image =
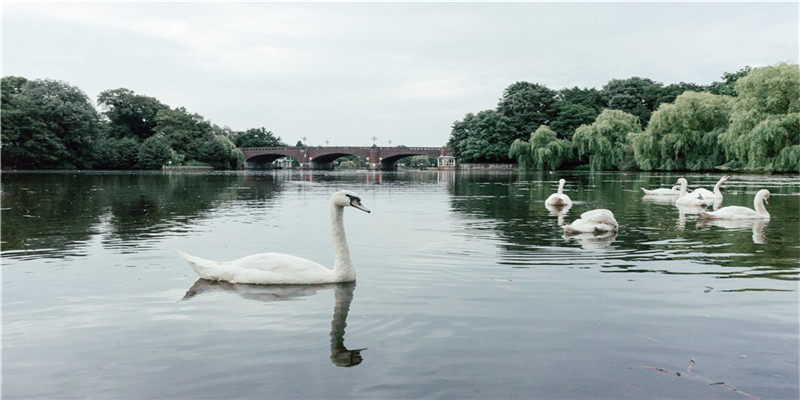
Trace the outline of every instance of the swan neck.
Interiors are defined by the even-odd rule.
[[[563,195],[563,190],[565,183],[564,181],[560,181],[559,184],[557,194],[561,195],[562,193]]]
[[[680,182],[680,196],[682,197],[686,195],[687,194],[688,182],[684,180]]]
[[[720,190],[721,186],[724,181],[725,180],[719,180],[715,185],[713,189],[713,193],[714,193],[716,197],[721,197],[722,195]]]
[[[770,216],[764,204],[764,196],[757,196],[754,201],[754,206],[755,210],[758,214]]]
[[[335,262],[333,270],[336,276],[338,281],[351,281],[355,279],[355,271],[352,265],[343,222],[343,216],[344,212],[343,207],[332,203],[330,207],[331,225],[331,229]]]

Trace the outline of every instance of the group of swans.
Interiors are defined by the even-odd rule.
[[[716,207],[722,203],[723,196],[719,188],[732,176],[722,176],[711,191],[701,188],[688,192],[688,181],[684,178],[679,178],[673,188],[669,189],[663,188],[652,190],[642,189],[647,197],[674,197],[674,204],[684,206],[696,206],[704,209],[698,212],[704,219],[713,220],[769,220],[770,216],[763,203],[769,204],[770,192],[766,189],[760,190],[755,196],[753,209],[740,206],[727,206],[711,211],[705,211],[705,207],[712,204]]]
[[[566,235],[571,235],[589,233],[597,235],[603,233],[616,232],[618,228],[618,224],[612,212],[606,209],[596,209],[582,213],[580,218],[567,225],[562,226]],[[573,204],[568,195],[564,194],[564,188],[566,180],[562,178],[559,181],[559,185],[556,193],[550,195],[545,201],[545,206],[552,211],[558,211],[563,208],[565,210],[569,209]],[[557,215],[562,215],[558,212]]]
[[[343,223],[344,207],[351,207],[370,213],[368,209],[362,205],[360,197],[351,191],[344,190],[335,193],[329,201],[334,257],[333,270],[307,259],[280,253],[264,253],[248,256],[227,262],[220,262],[208,260],[178,251],[179,255],[185,259],[201,278],[212,281],[224,281],[234,283],[269,284],[320,284],[356,281],[356,272],[351,260]]]
[[[179,255],[185,259],[202,279],[235,283],[266,284],[322,284],[356,281],[356,272],[351,260],[343,223],[344,207],[352,207],[366,212],[370,212],[361,202],[360,197],[351,191],[344,190],[335,193],[331,198],[329,205],[334,256],[333,270],[307,259],[280,253],[263,253],[249,256],[226,262],[213,261],[194,256],[178,251]],[[606,209],[595,209],[582,213],[580,218],[567,225],[563,225],[565,235],[591,234],[596,235],[617,233],[618,224],[612,212]],[[754,201],[754,209],[737,206],[728,206],[712,212],[699,212],[705,219],[742,220],[769,220],[770,216],[763,203],[768,203],[770,192],[765,189],[758,191]],[[644,191],[649,195],[656,193],[664,193],[673,197],[672,192],[678,191],[677,203],[698,204],[711,198],[721,199],[720,185],[731,177],[727,176],[720,179],[713,192],[702,189],[697,189],[687,195],[687,181],[683,178],[678,179],[679,189],[659,189],[655,191]],[[558,191],[546,199],[545,204],[549,209],[567,209],[572,206],[572,201],[564,192],[565,179],[560,179]],[[706,201],[702,206],[708,206]]]

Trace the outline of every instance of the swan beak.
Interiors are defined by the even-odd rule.
[[[360,200],[357,198],[353,198],[350,203],[350,207],[351,206],[357,209],[370,213],[371,211],[361,204]]]

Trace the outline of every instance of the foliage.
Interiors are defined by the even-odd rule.
[[[200,147],[205,143],[213,138],[212,129],[212,125],[197,114],[190,114],[183,106],[175,109],[168,109],[160,110],[156,116],[156,129],[158,134],[162,136],[168,145],[177,152],[185,155],[187,160],[199,160],[203,162],[200,151]]]
[[[556,101],[556,92],[542,85],[526,82],[516,82],[505,89],[503,95],[497,107],[497,111],[507,118],[507,123],[517,132],[508,140],[509,144],[514,139],[526,137],[541,125],[547,125],[554,119],[556,112],[554,105]]]
[[[171,154],[171,150],[168,144],[164,140],[157,136],[152,136],[144,141],[140,147],[138,157],[138,166],[143,169],[158,169],[165,165],[170,160]]]
[[[530,169],[541,170],[554,170],[558,168],[572,156],[572,145],[570,141],[557,138],[557,134],[547,126],[542,125],[532,134],[529,142],[518,139],[513,142],[509,150],[509,157],[515,158],[519,166],[526,170]]]
[[[412,168],[422,168],[431,167],[436,165],[436,160],[432,159],[425,155],[416,155],[414,156],[409,156],[397,161],[398,164],[403,164],[407,167]]]
[[[365,169],[367,165],[366,160],[362,157],[355,155],[348,155],[346,156],[340,157],[333,161],[334,169]]]
[[[625,80],[613,79],[606,84],[602,90],[602,95],[607,108],[623,111],[638,117],[640,123],[646,124],[649,121],[651,113],[656,109],[659,103],[663,86],[649,79],[637,77],[633,77]]]
[[[512,126],[508,117],[494,110],[485,110],[476,114],[468,113],[462,121],[456,121],[453,125],[450,147],[463,162],[509,162],[508,149],[516,134],[516,130]]]
[[[154,98],[136,94],[128,89],[120,88],[101,92],[98,97],[98,104],[105,109],[104,114],[109,120],[110,134],[115,137],[120,138],[131,136],[144,140],[155,134],[157,125],[156,116],[159,111],[170,108]]]
[[[730,112],[729,97],[688,91],[679,96],[673,104],[662,104],[652,116],[649,125],[643,133],[632,135],[635,161],[640,169],[647,170],[710,170],[723,163],[723,155],[717,144],[717,137],[727,129]]]
[[[4,162],[18,168],[91,168],[95,160],[95,146],[102,132],[99,116],[88,97],[79,89],[64,82],[52,80],[37,80],[31,81],[16,77],[4,77],[2,85],[3,92],[2,103],[2,156]]]
[[[233,142],[226,138],[220,135],[215,135],[204,142],[200,148],[197,160],[207,162],[216,169],[236,169],[240,168],[244,161],[244,157],[241,151],[237,149]]]
[[[633,150],[628,140],[628,134],[636,134],[641,132],[641,125],[637,116],[621,111],[608,109],[603,111],[591,125],[583,125],[576,130],[572,140],[573,146],[577,151],[579,157],[588,156],[589,163],[591,170],[625,170],[634,168],[633,157]]]
[[[713,94],[720,95],[735,96],[737,95],[735,85],[738,79],[748,75],[752,70],[751,66],[746,66],[735,73],[725,72],[721,77],[723,81],[716,81],[711,83],[708,88],[708,91]]]
[[[237,132],[233,134],[232,140],[236,147],[268,147],[287,146],[281,141],[280,137],[276,137],[272,132],[263,127],[259,128],[252,128],[242,132]]]
[[[773,66],[758,68],[736,82],[737,95],[732,102],[732,112],[729,129],[719,137],[719,142],[725,151],[730,162],[735,165],[742,165],[748,169],[755,170],[800,172],[800,104],[800,67],[796,64],[781,63]]]

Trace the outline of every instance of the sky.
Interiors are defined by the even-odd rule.
[[[554,90],[570,87],[601,88],[611,79],[648,78],[664,84],[688,82],[704,85],[719,80],[723,73],[784,62],[798,63],[800,7],[798,1],[763,3],[528,2],[354,2],[290,3],[282,2],[42,2],[2,1],[2,76],[61,80],[84,91],[94,102],[104,90],[123,88],[154,98],[173,108],[183,107],[217,125],[239,131],[263,127],[291,145],[304,138],[308,145],[366,146],[370,145],[445,146],[454,122],[468,114],[495,108],[506,87],[518,81],[537,83]]]

